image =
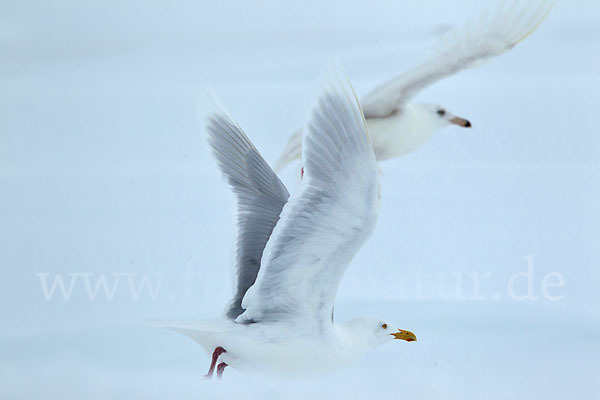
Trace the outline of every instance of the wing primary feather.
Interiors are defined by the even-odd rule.
[[[372,232],[377,217],[379,180],[377,167],[367,128],[360,106],[346,75],[338,64],[328,65],[321,74],[321,89],[312,108],[303,131],[303,161],[305,172],[299,193],[293,196],[283,209],[281,219],[274,229],[265,249],[262,265],[255,283],[246,293],[242,303],[245,312],[236,318],[236,322],[253,321],[259,323],[279,323],[301,319],[301,326],[311,330],[331,327],[332,310],[336,291],[345,270],[354,255]]]
[[[207,93],[204,102],[204,117],[208,143],[225,179],[231,187],[236,197],[237,208],[236,221],[237,230],[235,252],[235,261],[236,279],[234,295],[226,307],[225,316],[233,320],[244,311],[241,305],[242,300],[247,291],[254,283],[260,269],[264,248],[279,218],[280,213],[289,196],[287,190],[237,123],[214,94]]]
[[[439,80],[465,69],[471,68],[507,51],[522,41],[538,28],[548,15],[555,1],[543,0],[535,0],[522,5],[518,2],[501,2],[493,14],[483,13],[477,20],[471,19],[445,33],[435,45],[427,58],[402,74],[383,83],[367,94],[362,100],[363,111],[367,118],[384,118],[400,111],[408,101],[426,87]]]

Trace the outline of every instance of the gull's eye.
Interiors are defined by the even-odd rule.
[[[437,113],[440,117],[443,117],[446,113],[447,112],[443,109],[439,109],[438,108]]]
[[[384,322],[381,326],[381,328],[385,330],[386,328],[387,330],[388,325],[385,323]]]

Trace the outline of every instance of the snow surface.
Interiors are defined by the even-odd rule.
[[[0,7],[0,252],[2,278],[0,282],[0,398],[202,398],[436,398],[453,399],[589,398],[600,392],[600,141],[598,125],[600,82],[600,4],[586,1],[558,1],[548,19],[532,36],[501,58],[428,88],[418,99],[437,102],[473,122],[473,129],[446,128],[415,154],[382,163],[383,198],[377,231],[350,266],[338,294],[335,318],[342,320],[361,315],[377,315],[417,334],[419,342],[383,345],[354,367],[316,381],[276,382],[227,370],[223,383],[202,381],[209,359],[188,338],[142,325],[147,318],[196,319],[217,317],[230,293],[231,197],[200,135],[196,104],[201,88],[209,81],[268,161],[274,161],[290,133],[304,121],[320,68],[333,55],[342,59],[359,95],[413,63],[445,28],[490,6],[478,1],[369,2],[323,1],[282,2],[64,1],[5,1]],[[124,274],[111,301],[101,291],[92,302],[86,293],[82,274],[67,302],[58,294],[46,301],[40,281],[61,274],[68,285],[70,273],[88,273],[93,285],[101,274]],[[147,273],[152,282],[165,275],[156,299],[144,291],[134,300],[127,285]],[[531,259],[535,300],[514,298],[528,293],[526,278],[516,275],[513,297],[508,283],[517,273],[526,273]],[[540,289],[545,276],[554,272],[563,277],[565,285]],[[289,169],[284,176],[292,189],[298,178]],[[186,286],[181,274],[199,274]],[[553,274],[545,282],[560,284],[560,276]],[[473,279],[483,279],[477,292]]]

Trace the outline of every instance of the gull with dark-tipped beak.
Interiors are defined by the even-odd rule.
[[[539,26],[548,14],[553,4],[551,0],[515,1],[505,0],[495,12],[488,13],[459,25],[445,33],[428,57],[403,73],[381,84],[362,98],[361,104],[371,136],[376,158],[380,161],[404,155],[416,150],[426,143],[435,132],[447,126],[471,127],[471,121],[455,115],[443,106],[429,103],[409,103],[417,94],[430,85],[442,79],[479,64],[507,51],[523,40]],[[301,128],[291,136],[284,150],[274,165],[274,169],[278,172],[291,162],[300,158],[302,151],[302,132]]]
[[[379,173],[367,127],[358,101],[346,76],[338,66],[326,68],[322,76],[322,88],[304,129],[303,148],[304,177],[299,192],[290,197],[285,187],[232,117],[220,106],[206,116],[208,140],[224,176],[234,191],[237,201],[236,290],[222,317],[210,320],[181,323],[155,323],[192,338],[212,357],[207,376],[212,377],[215,372],[219,378],[227,366],[243,371],[293,376],[319,374],[356,361],[371,349],[393,340],[416,341],[416,336],[409,331],[398,329],[384,319],[369,317],[362,317],[339,323],[334,321],[333,309],[338,286],[349,263],[374,230],[379,208]]]

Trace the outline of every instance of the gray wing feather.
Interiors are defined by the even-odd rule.
[[[289,196],[287,189],[234,120],[225,112],[213,112],[206,117],[206,126],[209,144],[221,170],[236,196],[237,208],[236,272],[237,278],[235,293],[225,311],[225,316],[233,320],[244,311],[241,305],[242,300],[246,292],[254,283],[260,269],[262,255],[266,244],[279,218],[281,211]]]

